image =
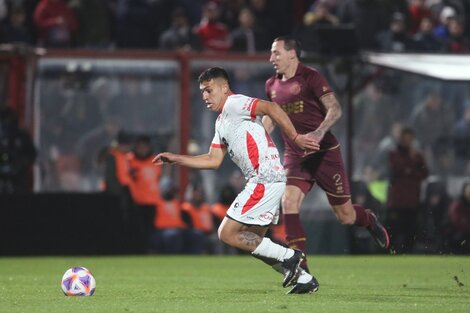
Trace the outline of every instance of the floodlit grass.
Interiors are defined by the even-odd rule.
[[[356,257],[330,256],[310,257],[310,264],[321,285],[319,292],[308,295],[285,295],[286,289],[281,288],[281,277],[261,262],[248,256],[219,256],[187,257],[138,256],[134,257],[58,257],[0,258],[0,312],[164,312],[222,312],[309,312],[313,313],[328,312],[470,312],[470,257],[432,256],[360,256]],[[60,282],[63,273],[71,266],[85,266],[93,272],[97,282],[96,294],[91,297],[65,297],[61,291]]]

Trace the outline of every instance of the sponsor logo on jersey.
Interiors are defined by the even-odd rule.
[[[276,97],[277,95],[275,90],[272,90],[270,94],[271,99],[277,98]]]
[[[267,222],[268,223],[272,221],[274,217],[272,213],[268,212],[267,212],[265,213],[264,213],[259,216],[259,220],[263,222]]]
[[[290,87],[289,90],[292,95],[296,95],[300,94],[301,90],[301,87],[299,83],[297,82],[293,82]]]
[[[302,113],[304,110],[304,102],[301,100],[298,101],[289,103],[281,105],[282,109],[288,114],[298,113]]]

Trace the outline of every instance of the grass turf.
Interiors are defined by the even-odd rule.
[[[261,262],[248,256],[215,256],[193,257],[136,256],[132,257],[60,257],[0,258],[0,312],[145,312],[229,312],[349,312],[470,312],[470,257],[437,256],[328,256],[310,257],[310,265],[321,285],[319,292],[308,295],[285,295],[286,289],[281,288],[281,277]],[[73,266],[85,266],[93,272],[97,282],[96,294],[91,297],[65,297],[61,291],[60,280],[65,270]]]

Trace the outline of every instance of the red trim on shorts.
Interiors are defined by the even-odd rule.
[[[249,157],[250,160],[253,167],[256,172],[258,172],[259,164],[259,153],[258,148],[256,142],[249,132],[247,132],[246,135],[246,144]]]
[[[265,186],[262,184],[257,184],[253,192],[248,200],[243,207],[241,213],[243,214],[245,213],[254,207],[263,198],[265,191]]]
[[[252,120],[255,120],[256,119],[255,110],[257,105],[260,100],[258,99],[254,99],[251,105],[250,115]]]
[[[212,143],[210,147],[213,148],[225,148],[226,146],[222,144],[218,144]]]

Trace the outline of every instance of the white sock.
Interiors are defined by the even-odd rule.
[[[309,282],[312,278],[312,276],[304,270],[302,268],[301,271],[297,281],[297,283],[301,283],[304,284]]]
[[[264,237],[262,241],[252,253],[252,254],[277,260],[281,262],[293,256],[294,254],[294,250],[282,246],[278,244],[274,243],[268,238]]]

